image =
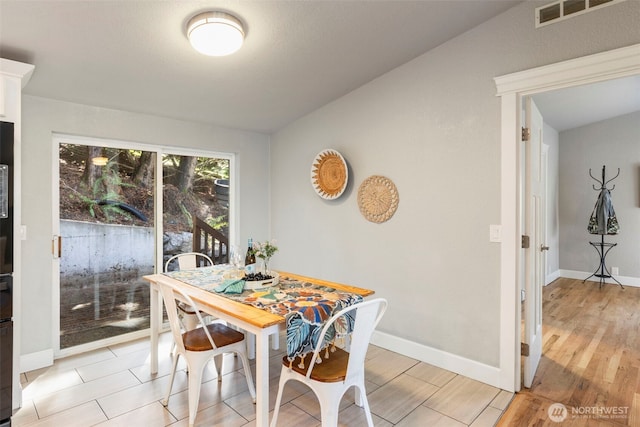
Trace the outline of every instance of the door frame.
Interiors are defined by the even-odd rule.
[[[59,152],[59,146],[63,143],[121,149],[125,148],[153,152],[155,156],[154,187],[155,208],[154,213],[155,235],[155,273],[161,271],[163,267],[163,254],[161,249],[163,244],[163,190],[161,182],[158,178],[158,171],[162,171],[162,158],[164,154],[204,157],[212,157],[228,159],[230,176],[229,199],[229,246],[238,245],[239,241],[240,219],[238,205],[239,175],[237,154],[181,147],[165,146],[121,140],[95,137],[53,133],[52,138],[53,147],[52,152],[52,253],[53,258],[52,267],[52,341],[53,359],[64,357],[92,350],[138,338],[146,337],[150,334],[148,329],[120,335],[60,350],[60,264],[59,259],[55,254],[55,248],[57,243],[53,238],[60,235]]]
[[[494,79],[501,102],[501,220],[502,234],[500,278],[500,387],[513,392],[521,390],[520,333],[521,316],[520,311],[521,267],[519,260],[522,230],[519,220],[520,216],[521,184],[521,168],[519,160],[521,153],[521,108],[523,97],[553,90],[592,83],[640,74],[640,44],[621,48],[523,71],[497,77]]]

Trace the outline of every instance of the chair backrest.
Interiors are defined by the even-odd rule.
[[[191,297],[179,288],[171,284],[159,281],[158,285],[163,298],[170,326],[174,340],[179,351],[184,353],[185,349],[182,335],[184,331],[182,323],[178,316],[178,310],[176,297],[191,307],[198,319],[199,324],[204,325],[202,317]],[[203,327],[204,332],[211,344],[212,348],[217,348],[207,328]]]
[[[346,314],[350,313],[355,319],[350,344],[348,365],[346,375],[347,380],[353,375],[364,371],[364,363],[370,339],[372,334],[385,312],[388,304],[385,298],[377,298],[355,304],[341,310],[335,314],[327,321],[320,334],[323,339],[319,341],[315,348],[314,355],[306,373],[306,377],[310,378],[312,370],[315,365],[317,358],[323,347],[323,343],[328,331],[336,321]]]
[[[210,257],[205,254],[200,253],[196,252],[188,252],[175,255],[169,258],[165,264],[164,271],[167,272],[170,265],[172,261],[177,260],[179,270],[185,270],[194,269],[201,266],[206,265],[213,265],[213,262]]]

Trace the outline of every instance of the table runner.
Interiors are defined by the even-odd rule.
[[[281,277],[278,286],[256,290],[246,290],[239,294],[229,294],[215,293],[227,298],[262,309],[285,317],[287,337],[287,355],[291,363],[297,355],[302,359],[308,352],[313,352],[324,324],[334,313],[363,300],[361,295],[340,291],[328,286],[324,286],[285,277]],[[232,268],[226,264],[192,270],[175,271],[164,274],[175,279],[211,292],[224,280],[224,275]],[[352,332],[354,321],[353,316],[342,316],[325,335],[325,348],[340,338],[346,336]]]

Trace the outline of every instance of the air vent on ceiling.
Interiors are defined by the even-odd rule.
[[[626,0],[560,0],[535,9],[535,14],[536,27],[539,27],[563,20],[614,4],[619,3]]]

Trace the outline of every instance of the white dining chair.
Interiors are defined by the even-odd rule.
[[[376,326],[382,317],[387,307],[387,301],[381,297],[352,305],[341,310],[329,319],[318,336],[323,338],[316,346],[314,352],[306,355],[303,364],[299,364],[298,357],[292,364],[286,355],[283,358],[278,391],[271,426],[276,427],[284,386],[290,380],[296,380],[309,386],[316,395],[320,403],[322,427],[337,427],[339,404],[346,391],[353,386],[356,390],[356,404],[363,407],[367,421],[369,427],[373,427],[372,419],[365,388],[365,358],[371,336]],[[352,315],[355,319],[353,330],[350,336],[350,347],[349,351],[339,348],[332,352],[322,348],[328,343],[323,342],[329,330],[337,320],[348,321],[347,317],[340,319],[346,315]]]
[[[178,266],[178,270],[189,270],[205,266],[212,266],[213,262],[211,258],[205,254],[197,252],[188,252],[175,255],[169,258],[166,262],[163,271],[168,272],[171,264],[177,262]],[[193,329],[198,326],[198,319],[191,308],[180,302],[178,305],[179,314],[186,329],[189,330]],[[203,319],[209,317],[204,313],[200,313]]]
[[[198,405],[203,372],[207,363],[216,356],[220,356],[224,353],[234,353],[241,359],[248,387],[254,403],[256,398],[256,393],[246,351],[245,334],[220,323],[213,323],[190,330],[185,330],[178,318],[178,311],[176,299],[187,304],[193,308],[200,324],[204,325],[199,311],[191,298],[179,288],[170,284],[158,282],[165,305],[172,334],[175,342],[176,348],[172,355],[173,361],[171,376],[166,396],[162,401],[163,406],[167,406],[170,396],[180,355],[185,358],[188,372],[188,390],[189,426],[194,426]],[[222,381],[221,363],[216,363],[215,367],[218,377],[218,381]]]
[[[205,254],[197,252],[187,252],[183,253],[177,254],[171,257],[166,261],[164,271],[168,271],[171,263],[175,260],[177,260],[179,270],[183,270],[194,269],[198,267],[209,266],[214,264],[211,258]]]

